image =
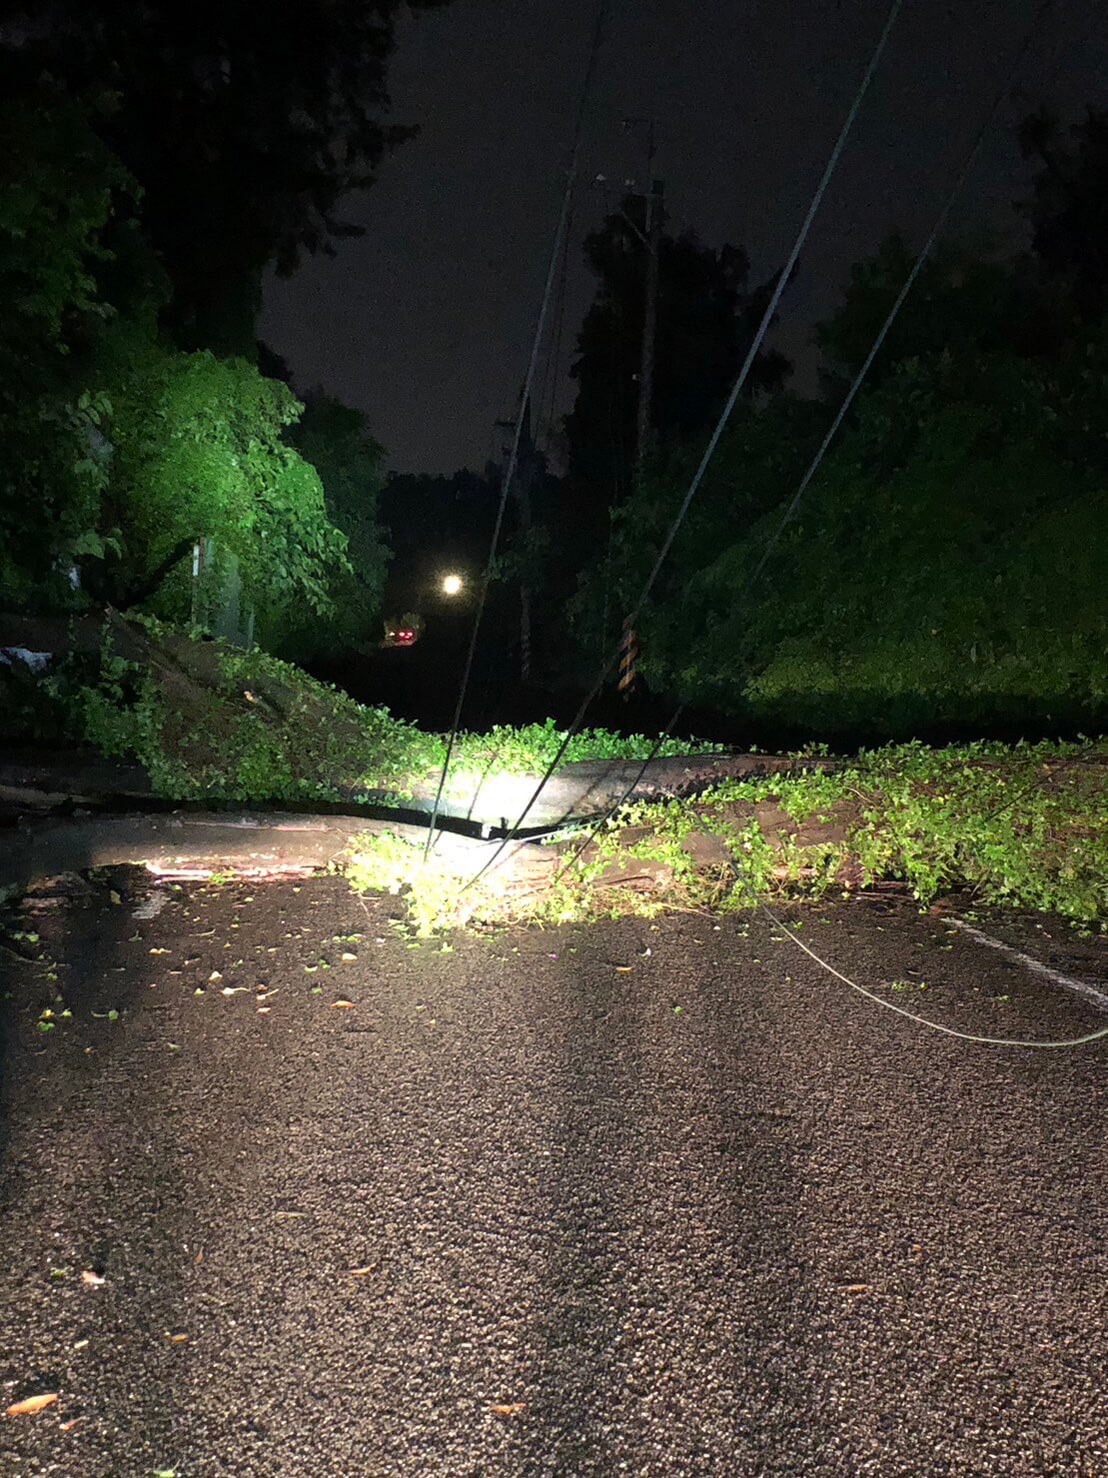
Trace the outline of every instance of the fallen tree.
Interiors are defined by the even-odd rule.
[[[434,797],[445,742],[319,683],[289,664],[110,614],[96,672],[69,692],[104,791],[68,759],[52,772],[42,755],[0,768],[0,796],[16,801],[29,780],[42,809],[187,800],[192,812],[81,817],[0,834],[0,887],[17,888],[38,875],[127,862],[211,873],[343,867],[357,886],[387,888],[408,898],[414,926],[425,931],[467,919],[560,918],[671,906],[741,906],[763,891],[902,884],[924,902],[949,889],[972,888],[984,899],[1054,910],[1086,923],[1108,917],[1108,744],[892,746],[837,762],[824,757],[697,754],[678,744],[644,764],[650,741],[600,734],[577,736],[558,770],[538,785],[564,737],[551,724],[460,737],[443,813],[448,826],[424,864],[426,832],[420,821]],[[517,827],[511,845],[482,839]],[[527,844],[533,832],[547,833],[547,846]]]

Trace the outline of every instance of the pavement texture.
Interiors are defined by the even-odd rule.
[[[0,1473],[85,1478],[418,1475],[1101,1475],[1108,1474],[1106,1045],[1039,1054],[969,1045],[923,1031],[860,999],[801,954],[763,917],[677,916],[414,945],[395,929],[396,900],[356,900],[339,881],[172,887],[123,871],[90,884],[45,885],[7,922],[0,1165],[0,1409],[38,1394],[59,1397],[36,1414],[0,1417]],[[850,901],[789,911],[805,938],[848,974],[945,1024],[1007,1036],[1074,1036],[1106,1022],[1095,1007],[905,903]],[[1009,916],[976,921],[1059,969],[1103,983],[1103,947],[1060,925]]]

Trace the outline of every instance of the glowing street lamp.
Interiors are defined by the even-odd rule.
[[[443,576],[441,587],[444,594],[450,597],[458,596],[462,591],[464,583],[462,577],[456,573],[450,573]]]

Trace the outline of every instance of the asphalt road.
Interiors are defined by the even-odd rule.
[[[1061,1054],[980,1048],[921,1031],[849,993],[761,919],[682,916],[410,946],[389,924],[390,900],[359,903],[335,879],[290,886],[159,887],[118,877],[76,894],[42,892],[7,934],[3,1108],[0,1143],[0,1409],[34,1394],[59,1394],[41,1413],[0,1418],[0,1473],[81,1478],[420,1475],[1103,1475],[1108,1473],[1108,1154],[1105,1043]],[[972,1032],[1070,1037],[1106,1022],[1093,1006],[907,904],[847,902],[792,911],[806,940],[890,999]],[[1105,978],[1104,946],[1028,920],[989,918],[979,926],[1088,981]]]

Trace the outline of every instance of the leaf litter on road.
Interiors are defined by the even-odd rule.
[[[13,1403],[6,1408],[5,1416],[14,1417],[37,1414],[58,1401],[59,1395],[55,1392],[38,1394]]]

